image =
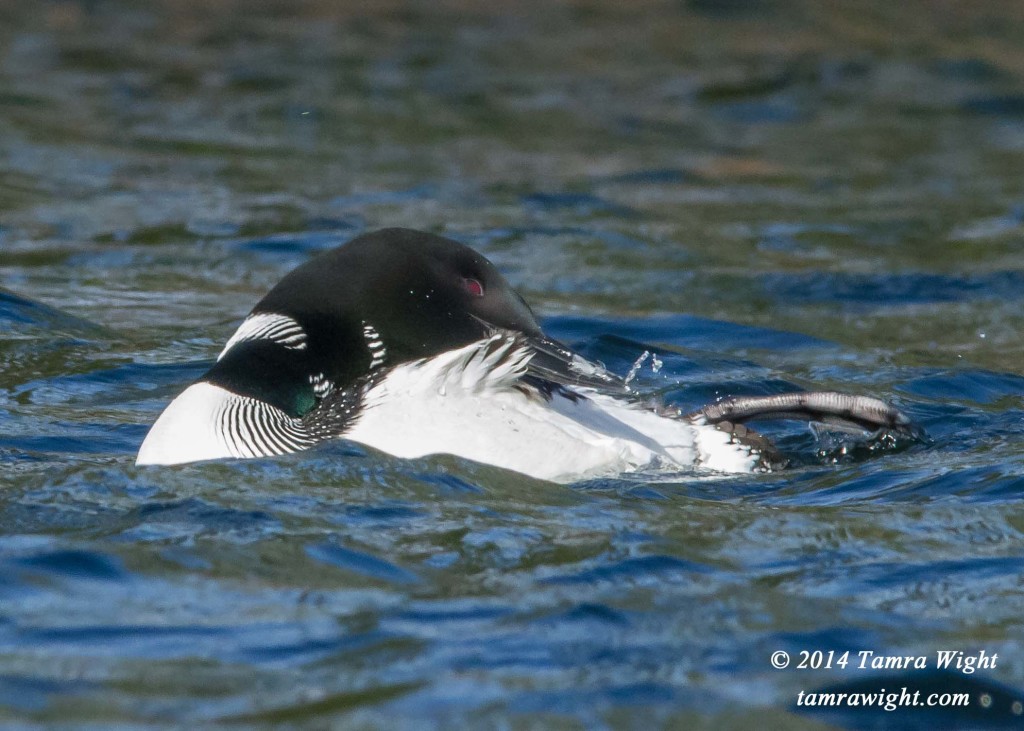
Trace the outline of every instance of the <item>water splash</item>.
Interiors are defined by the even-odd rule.
[[[651,358],[651,369],[654,374],[659,373],[665,363],[655,354],[650,351],[645,350],[632,365],[625,378],[625,383],[627,386],[636,378],[646,361]]]
[[[635,379],[644,363],[651,355],[650,351],[645,350],[639,358],[633,363],[625,378],[625,384],[628,385]]]

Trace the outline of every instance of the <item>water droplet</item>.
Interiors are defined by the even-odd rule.
[[[634,380],[643,364],[650,355],[650,352],[645,350],[639,358],[634,363],[628,372],[625,378],[625,384],[628,385]]]

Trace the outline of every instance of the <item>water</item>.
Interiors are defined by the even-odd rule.
[[[503,9],[423,4],[344,9],[311,1],[253,11],[249,5],[102,2],[0,3],[0,414],[0,720],[9,725],[260,726],[393,728],[851,728],[1018,723],[1011,706],[1024,687],[1024,383],[1020,363],[1024,313],[1023,24],[1015,3],[946,7],[864,2],[854,11],[778,2],[525,3]],[[883,453],[843,452],[795,424],[772,431],[798,464],[790,472],[723,479],[629,477],[560,487],[447,457],[403,461],[343,443],[280,459],[140,470],[132,457],[159,408],[208,365],[250,306],[287,271],[316,252],[383,225],[405,225],[451,235],[485,252],[539,311],[549,332],[625,375],[646,350],[633,385],[685,407],[728,394],[764,394],[813,385],[881,396],[903,408],[929,431],[930,443]],[[778,649],[933,655],[938,648],[999,653],[998,667],[974,674],[773,669],[768,658]],[[799,690],[862,684],[972,692],[967,716],[845,708],[815,716],[793,707]]]

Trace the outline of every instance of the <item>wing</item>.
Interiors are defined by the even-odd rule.
[[[612,395],[623,396],[631,393],[624,379],[608,371],[603,365],[589,361],[563,344],[548,337],[539,331],[528,333],[500,328],[474,315],[474,319],[481,323],[489,335],[500,334],[513,337],[532,354],[528,364],[525,376],[533,379],[564,386],[592,388]]]
[[[528,374],[537,378],[565,386],[591,388],[608,394],[621,396],[628,395],[630,391],[624,379],[606,370],[603,365],[587,360],[564,345],[546,337],[524,336],[526,344],[534,354],[528,365]]]

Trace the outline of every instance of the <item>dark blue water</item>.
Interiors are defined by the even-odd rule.
[[[187,12],[173,4],[119,1],[0,6],[0,724],[31,726],[449,728],[1017,728],[1024,683],[1024,463],[1022,91],[1024,33],[1011,3],[939,15],[879,2],[872,15],[778,3],[524,5],[500,10],[416,5],[359,10],[309,3],[255,12],[228,3]],[[637,388],[688,409],[722,396],[823,388],[882,396],[922,424],[929,440],[882,450],[816,435],[799,423],[767,428],[795,463],[787,472],[726,478],[639,475],[559,486],[446,456],[405,461],[344,442],[277,459],[137,470],[133,455],[160,408],[207,367],[248,309],[289,269],[352,236],[384,225],[407,225],[457,237],[490,257],[541,314],[547,331],[623,374],[649,349],[665,364],[640,368]],[[955,710],[796,707],[799,691],[897,689],[969,693],[970,706]],[[929,670],[773,669],[776,650],[929,656]],[[970,675],[935,671],[933,655],[943,648],[999,655],[997,665]]]

